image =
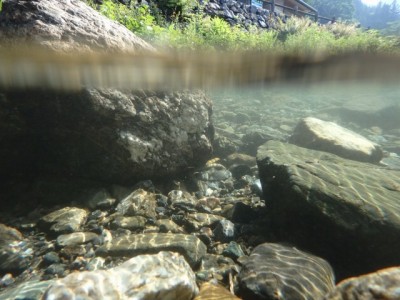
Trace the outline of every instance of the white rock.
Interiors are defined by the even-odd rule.
[[[335,123],[321,120],[316,118],[308,117],[299,122],[290,138],[290,142],[299,146],[332,153],[345,158],[359,161],[377,163],[383,158],[383,151],[379,145],[370,141],[364,137],[352,131],[342,127]]]

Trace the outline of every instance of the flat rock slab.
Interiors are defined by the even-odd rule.
[[[199,239],[193,235],[162,233],[150,233],[146,234],[140,234],[118,237],[113,239],[112,242],[101,247],[95,253],[102,256],[130,256],[130,257],[141,254],[157,253],[161,251],[172,251],[177,252],[184,256],[188,263],[193,267],[197,266],[200,262],[201,258],[206,254],[207,249],[204,243]]]
[[[128,299],[181,300],[191,300],[198,292],[194,273],[183,257],[176,253],[168,252],[161,252],[156,255],[141,255],[131,259],[119,266],[106,271],[101,270],[73,273],[62,279],[57,281],[50,286],[42,298],[43,300],[58,299],[85,299],[89,300],[108,299]]]
[[[293,145],[274,141],[270,141],[259,148],[257,158],[264,194],[276,234],[283,240],[291,242],[328,259],[335,268],[341,266],[346,276],[365,273],[381,268],[399,264],[400,238],[400,172],[369,164],[344,159],[332,154],[306,149]]]
[[[335,289],[324,297],[324,300],[356,300],[360,299],[379,300],[396,300],[400,299],[400,267],[394,267],[385,269],[369,274],[358,277],[346,279],[338,284]]]
[[[290,142],[299,146],[332,153],[340,156],[346,158],[359,161],[372,162],[379,162],[383,157],[383,152],[380,146],[364,137],[333,122],[327,122],[316,118],[308,117],[299,122],[290,138]]]
[[[329,263],[320,258],[292,247],[283,246],[279,244],[267,243],[259,245],[255,248],[249,257],[242,257],[240,260],[243,265],[239,277],[241,295],[246,299],[320,299],[334,288],[334,276],[333,271]]]

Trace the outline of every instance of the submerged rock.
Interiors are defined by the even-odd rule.
[[[206,282],[201,285],[199,294],[193,299],[196,300],[238,300],[241,299],[237,297],[228,290],[221,286],[212,282]]]
[[[328,122],[315,118],[308,117],[300,121],[296,127],[289,141],[294,144],[304,147],[316,150],[328,152],[335,154],[348,159],[376,163],[380,161],[383,157],[383,152],[381,147],[362,136],[338,125],[332,122]]]
[[[246,299],[252,300],[259,299],[319,299],[334,288],[334,275],[329,263],[318,257],[301,251],[293,247],[289,247],[277,244],[266,243],[256,247],[249,257],[242,257],[240,260],[243,265],[239,275],[241,295]]]
[[[259,148],[257,159],[266,202],[272,223],[272,230],[281,240],[288,241],[328,259],[335,268],[339,277],[364,273],[380,268],[399,264],[400,240],[400,202],[400,172],[375,165],[344,159],[332,154],[311,150],[271,140]]]
[[[360,299],[379,300],[383,299],[388,300],[396,300],[400,298],[400,267],[394,267],[385,269],[358,277],[346,279],[338,284],[333,291],[332,291],[323,298],[325,300],[355,300]]]
[[[28,241],[24,239],[22,235],[17,229],[7,226],[3,224],[0,224],[0,277],[4,275],[5,273],[10,272],[14,274],[18,274],[28,268],[31,262],[33,255],[33,251],[32,246]]]
[[[83,224],[87,220],[88,213],[86,210],[74,207],[65,207],[65,208],[57,210],[53,212],[46,215],[40,219],[39,226],[49,232],[56,233],[70,233],[78,231]]]
[[[145,254],[156,253],[160,251],[174,251],[179,253],[184,256],[188,263],[193,267],[197,266],[202,258],[207,252],[207,248],[201,240],[192,235],[165,233],[149,233],[147,234],[138,234],[119,237],[114,238],[111,243],[109,243],[101,247],[97,250],[96,254],[103,256],[131,256],[141,254]]]
[[[180,255],[170,252],[161,252],[156,255],[142,255],[135,257],[112,269],[106,271],[102,270],[92,271],[78,272],[71,274],[64,278],[55,282],[51,285],[43,296],[43,300],[58,299],[67,297],[73,299],[130,299],[189,300],[193,298],[198,292],[194,274],[190,267]]]

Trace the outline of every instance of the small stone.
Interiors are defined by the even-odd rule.
[[[222,253],[225,256],[232,258],[233,260],[237,260],[240,257],[245,255],[240,245],[233,241],[231,241]]]
[[[100,270],[104,268],[105,263],[105,259],[101,257],[94,257],[94,258],[90,260],[88,264],[86,266],[86,270],[91,271]]]
[[[128,229],[133,231],[135,230],[144,229],[146,225],[146,218],[141,216],[127,217],[121,216],[117,216],[111,224],[111,227],[115,229],[117,228],[121,228]]]
[[[63,276],[66,268],[67,267],[63,264],[56,263],[51,265],[45,269],[45,274],[61,276]]]
[[[144,190],[145,189],[137,189],[119,203],[116,208],[117,212],[124,216],[142,216],[148,218],[156,218],[157,215],[155,209],[157,205],[156,196],[155,194]]]
[[[156,221],[156,225],[159,227],[159,231],[165,233],[171,232],[172,233],[184,233],[184,230],[171,220],[165,219],[161,219]]]
[[[190,265],[194,267],[198,265],[201,259],[207,253],[207,248],[201,240],[192,235],[165,233],[147,233],[145,234],[141,234],[127,235],[119,237],[115,237],[112,242],[104,245],[96,250],[96,254],[100,256],[132,256],[140,254],[153,253],[157,251],[174,251],[183,255]]]
[[[50,265],[55,263],[59,263],[60,262],[60,258],[57,253],[52,251],[47,253],[43,256],[43,260],[45,264]]]
[[[56,244],[60,247],[71,246],[79,245],[80,244],[87,243],[99,237],[98,236],[98,235],[94,233],[90,232],[76,232],[68,234],[57,236]]]
[[[0,287],[6,287],[10,285],[15,282],[15,279],[14,279],[12,274],[8,273],[4,275],[0,280]],[[1,300],[1,295],[0,298]]]
[[[111,197],[109,193],[104,189],[102,189],[89,196],[91,197],[87,200],[87,204],[89,208],[94,209],[106,209],[110,208],[115,204],[116,200],[116,199]]]
[[[41,218],[38,225],[45,230],[55,233],[61,234],[62,233],[69,233],[78,231],[83,224],[86,220],[88,214],[86,210],[78,208],[72,207],[67,207],[55,211]]]
[[[217,240],[223,242],[229,242],[234,239],[235,235],[235,228],[234,223],[228,220],[224,219],[224,220],[219,221],[216,227],[213,232],[216,239]]]

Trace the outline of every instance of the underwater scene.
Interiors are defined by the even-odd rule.
[[[255,51],[211,52],[159,51],[118,24],[101,17],[81,1],[40,0],[36,1],[5,0],[0,15],[0,231],[0,300],[133,299],[185,300],[260,299],[326,299],[400,299],[400,56],[395,53],[336,53],[316,52],[311,55]],[[15,34],[22,39],[14,43]]]

